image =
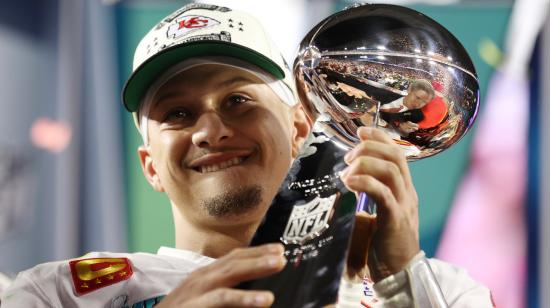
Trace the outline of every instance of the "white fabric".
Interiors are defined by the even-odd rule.
[[[162,56],[162,52],[169,48],[188,43],[200,41],[207,42],[223,42],[256,52],[274,62],[285,74],[285,79],[288,84],[292,84],[286,63],[282,55],[265,31],[261,22],[249,14],[237,10],[196,3],[187,5],[175,11],[157,24],[142,38],[135,51],[133,65],[134,71],[155,56]],[[197,17],[201,20],[192,27],[181,26],[185,22]]]
[[[75,294],[71,273],[68,261],[46,263],[20,273],[11,286],[0,295],[2,308],[19,307],[96,307],[115,308],[128,307],[147,300],[165,296],[193,271],[198,268],[209,264],[215,260],[194,252],[162,247],[157,254],[139,253],[130,254],[120,253],[98,252],[89,254],[82,258],[129,258],[133,271],[131,278],[80,296]],[[471,279],[465,271],[441,261],[430,259],[430,264],[439,282],[444,295],[450,307],[492,307],[489,290]],[[393,285],[393,290],[406,290],[409,279],[400,279],[397,273],[376,284],[373,289],[372,282],[365,280],[364,284],[342,284],[340,298],[345,299],[345,303],[340,303],[338,307],[362,307],[373,304],[377,307],[384,303],[384,299],[377,298],[374,289],[379,290],[383,294],[389,294],[388,285]],[[392,300],[398,300],[402,303],[412,301],[407,293],[391,293]]]
[[[7,288],[11,283],[11,279],[7,276],[0,272],[0,294],[1,294],[3,290],[7,289]]]
[[[134,304],[153,298],[166,295],[195,269],[211,263],[214,259],[191,252],[165,248],[160,248],[158,254],[138,253],[130,254],[120,253],[98,252],[88,254],[82,258],[128,258],[132,264],[133,274],[129,279],[102,288],[80,296],[75,294],[71,273],[68,261],[46,263],[20,273],[13,283],[1,296],[1,308],[18,307],[100,307],[111,308],[130,307]]]
[[[411,293],[412,286],[409,284],[414,283],[404,270],[380,281],[375,284],[366,278],[362,283],[352,283],[344,281],[341,285],[339,292],[340,301],[337,308],[371,307],[373,308],[404,307],[419,307],[414,302]],[[452,308],[466,308],[473,307],[480,308],[493,307],[490,291],[484,286],[471,279],[465,270],[436,259],[427,259],[432,269],[447,303]],[[417,257],[423,257],[424,253],[421,251]],[[361,306],[356,304],[361,302]]]

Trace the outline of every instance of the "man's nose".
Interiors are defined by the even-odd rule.
[[[233,136],[233,131],[223,120],[216,112],[206,112],[201,115],[197,120],[195,124],[195,130],[192,136],[192,142],[195,146],[200,147],[209,147],[216,146],[225,139],[229,138]]]

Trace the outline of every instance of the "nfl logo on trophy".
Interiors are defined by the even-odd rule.
[[[318,196],[306,204],[294,206],[281,240],[286,244],[297,244],[301,245],[308,241],[317,237],[325,231],[329,227],[328,222],[332,212],[334,202],[337,195],[335,194],[325,198],[321,198]]]

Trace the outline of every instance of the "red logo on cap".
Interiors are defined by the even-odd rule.
[[[204,27],[208,25],[209,19],[202,18],[198,16],[194,17],[188,19],[184,18],[181,20],[179,20],[179,24],[178,22],[179,28],[177,29],[188,28],[200,28]]]
[[[130,262],[127,258],[90,258],[70,261],[70,268],[76,292],[79,296],[116,283],[128,279],[132,276],[133,272]]]
[[[176,38],[186,34],[194,30],[200,29],[220,24],[220,22],[214,19],[208,17],[195,15],[193,16],[187,16],[176,19],[175,23],[169,26],[167,32],[168,37]]]

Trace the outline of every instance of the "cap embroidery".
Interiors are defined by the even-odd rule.
[[[220,33],[214,33],[202,35],[199,35],[187,37],[181,42],[178,41],[177,44],[181,44],[183,42],[188,43],[186,42],[207,41],[212,41],[214,40],[227,42],[231,42],[231,35],[229,32],[225,31],[221,31]]]
[[[220,22],[212,18],[196,15],[191,15],[176,19],[175,23],[169,26],[167,32],[167,37],[174,39],[186,35],[192,31],[221,24]]]
[[[188,11],[198,9],[204,9],[214,11],[226,12],[230,12],[231,10],[230,8],[213,5],[198,3],[193,3],[188,5],[187,5],[177,10],[168,16],[164,19],[157,25],[155,29],[159,29],[165,24],[171,22],[176,18]]]

